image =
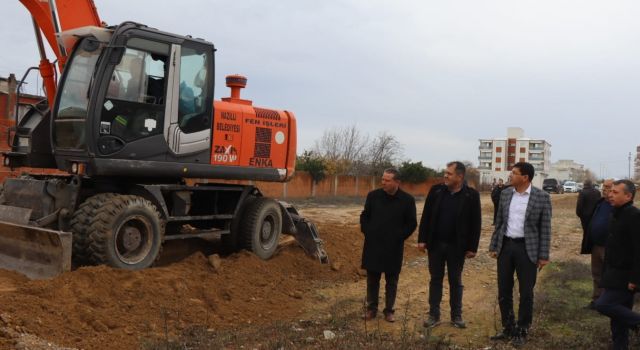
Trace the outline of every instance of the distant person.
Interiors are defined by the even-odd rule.
[[[369,192],[360,219],[361,230],[364,235],[364,244],[362,258],[362,268],[367,270],[367,292],[366,297],[367,307],[364,318],[370,320],[376,317],[378,309],[379,291],[381,276],[384,272],[386,285],[385,290],[385,298],[384,319],[389,322],[394,322],[394,307],[399,277],[403,260],[404,241],[413,233],[417,225],[415,200],[412,196],[399,188],[400,183],[398,170],[391,168],[385,170],[382,177],[382,188]]]
[[[500,178],[497,183],[495,187],[492,189],[491,194],[491,198],[494,208],[494,212],[492,225],[495,225],[496,216],[497,214],[500,197],[501,192],[505,189],[505,186],[503,182],[502,178]]]
[[[583,236],[580,254],[591,254],[591,268],[593,283],[593,290],[590,303],[586,306],[590,309],[595,309],[595,301],[601,296],[603,289],[599,286],[601,279],[604,263],[605,247],[608,234],[608,230],[609,218],[613,209],[608,197],[613,184],[613,180],[608,179],[603,182],[603,190],[602,197],[599,198],[592,213],[585,223],[581,216],[581,222],[583,226]],[[580,197],[579,195],[577,210],[577,215],[585,207],[580,205]],[[585,181],[585,191],[587,187],[587,183]]]
[[[497,259],[498,298],[503,330],[490,339],[495,340],[511,340],[514,347],[526,344],[529,328],[532,324],[533,312],[534,289],[538,271],[548,264],[550,256],[551,226],[552,209],[549,194],[531,184],[534,174],[534,168],[530,163],[521,162],[514,164],[510,177],[512,189],[502,191],[496,222],[489,249],[490,256]],[[517,323],[514,314],[513,303],[514,271],[518,278],[520,298]]]
[[[609,223],[609,235],[606,243],[605,254],[605,262],[601,282],[604,292],[595,303],[597,311],[611,318],[610,326],[611,330],[613,349],[629,349],[629,328],[639,329],[640,323],[640,314],[632,311],[634,295],[640,288],[640,235],[638,231],[640,227],[640,210],[632,205],[635,194],[635,186],[630,180],[619,180],[614,182],[609,195],[611,204],[614,208]]]
[[[468,186],[465,181],[466,168],[462,163],[457,161],[448,163],[444,175],[444,183],[433,186],[430,190],[425,202],[419,229],[418,248],[422,251],[428,250],[428,264],[430,276],[429,291],[429,317],[424,323],[424,327],[433,327],[439,324],[444,274],[446,265],[448,276],[450,295],[449,301],[452,325],[459,328],[467,328],[462,318],[462,297],[463,293],[462,272],[465,260],[476,256],[481,230],[481,210],[480,199],[478,191]]]
[[[576,215],[579,217],[583,231],[583,235],[586,235],[587,229],[593,213],[598,202],[601,197],[600,191],[594,188],[591,180],[585,180],[583,189],[579,193],[577,201],[576,210]]]

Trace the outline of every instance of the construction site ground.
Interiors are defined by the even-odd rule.
[[[336,202],[301,201],[297,204],[302,213],[317,224],[331,260],[331,265],[322,265],[310,258],[295,244],[285,244],[271,260],[263,261],[248,252],[242,252],[221,258],[220,268],[215,269],[208,259],[211,249],[202,250],[202,243],[165,248],[164,265],[141,271],[123,271],[102,266],[81,268],[50,280],[31,281],[16,273],[0,269],[0,349],[24,348],[138,349],[146,339],[178,337],[185,328],[197,325],[207,329],[243,329],[280,321],[291,322],[327,315],[338,305],[354,312],[362,308],[366,279],[360,266],[363,237],[359,229],[359,215],[362,208],[361,200],[344,200]],[[482,234],[478,256],[466,262],[464,272],[464,316],[469,328],[463,330],[455,329],[446,322],[434,330],[434,334],[446,335],[454,344],[482,348],[500,324],[497,310],[495,261],[488,256],[487,250],[493,227],[491,223],[493,208],[488,195],[482,195],[483,214]],[[416,249],[417,233],[406,241],[405,262],[400,279],[396,323],[376,322],[374,326],[389,332],[399,332],[401,323],[418,329],[427,314],[428,274],[425,255]],[[553,211],[552,261],[578,260],[587,263],[589,258],[578,254],[582,232],[575,214],[576,194],[552,195]],[[443,321],[448,321],[448,289],[445,281],[445,295],[443,299]],[[372,327],[354,315],[352,322],[357,327]],[[424,202],[420,198],[417,203],[419,218]],[[317,336],[322,337],[322,329],[317,329]]]

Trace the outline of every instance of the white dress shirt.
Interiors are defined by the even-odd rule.
[[[522,193],[517,192],[513,187],[513,194],[509,209],[509,215],[507,225],[506,236],[512,238],[524,238],[524,228],[525,216],[530,196],[532,186],[530,184],[526,190]]]

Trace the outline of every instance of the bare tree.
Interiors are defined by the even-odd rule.
[[[314,149],[316,153],[321,155],[328,161],[338,174],[352,174],[356,171],[356,166],[366,160],[366,147],[369,141],[368,135],[364,134],[358,129],[356,125],[353,125],[342,128],[333,128],[325,131],[320,140],[316,141]]]
[[[378,134],[372,141],[367,149],[367,158],[366,162],[369,168],[369,173],[373,175],[381,175],[385,168],[387,168],[398,162],[402,155],[403,151],[402,145],[400,143],[394,136],[386,131],[385,131]]]

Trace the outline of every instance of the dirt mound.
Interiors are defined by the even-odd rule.
[[[216,272],[202,253],[196,253],[177,263],[167,266],[138,271],[115,270],[104,266],[82,268],[47,281],[30,281],[16,273],[0,270],[0,305],[2,305],[0,326],[36,335],[59,345],[95,349],[103,348],[116,349],[137,348],[145,338],[176,334],[187,326],[200,325],[210,328],[231,327],[236,325],[272,322],[275,315],[279,319],[293,318],[303,311],[304,299],[318,286],[357,279],[362,238],[357,226],[335,225],[318,225],[334,268],[307,257],[300,248],[294,245],[285,247],[271,260],[263,261],[246,251],[222,259],[221,271]]]

